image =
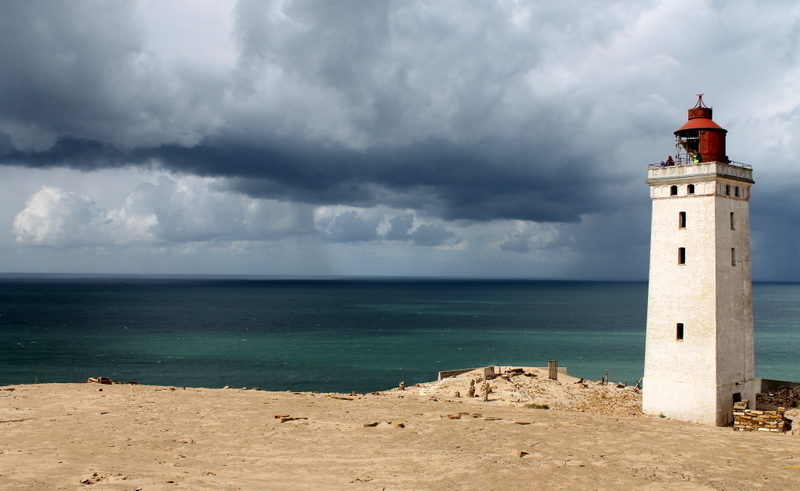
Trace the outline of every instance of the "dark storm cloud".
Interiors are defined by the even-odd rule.
[[[570,135],[587,130],[585,119],[592,109],[567,100],[548,100],[533,96],[525,75],[537,68],[556,20],[557,30],[574,28],[571,42],[605,39],[612,34],[615,21],[610,17],[585,31],[575,18],[545,4],[537,4],[525,15],[499,3],[474,2],[453,6],[369,1],[268,3],[241,0],[234,11],[238,62],[223,82],[212,70],[169,70],[146,43],[132,4],[99,1],[62,4],[31,2],[6,4],[0,13],[4,50],[0,80],[0,141],[16,142],[0,146],[2,163],[36,167],[67,166],[87,170],[128,165],[159,165],[174,172],[231,177],[230,188],[253,196],[315,204],[382,205],[413,209],[449,220],[513,218],[542,221],[577,221],[582,213],[607,206],[597,190],[603,185],[603,158],[612,152],[612,145],[575,141]],[[209,120],[215,110],[223,122]],[[225,90],[232,103],[220,102]]]
[[[131,56],[141,49],[141,33],[130,21],[135,5],[128,2],[54,2],[34,0],[23,2],[4,2],[0,11],[0,62],[3,74],[0,78],[0,104],[3,120],[13,120],[23,124],[37,125],[54,134],[80,132],[110,116],[116,124],[124,123],[119,116],[130,113],[118,103],[118,83],[130,72]]]
[[[4,2],[0,8],[0,100],[0,148],[4,139],[12,139],[16,150],[42,152],[60,140],[62,148],[72,139],[127,148],[145,147],[168,143],[192,144],[214,124],[210,121],[222,94],[222,80],[211,68],[168,65],[159,56],[157,48],[146,46],[144,28],[137,13],[137,3],[100,0],[78,0],[70,2],[52,2],[44,0],[31,0],[23,2]],[[59,165],[59,156],[43,152],[29,163]],[[107,161],[81,163],[89,168],[104,167]],[[96,154],[88,153],[85,160],[91,160]]]
[[[751,152],[764,141],[790,141],[798,126],[796,35],[797,8],[792,3],[633,1],[592,2],[412,1],[345,0],[336,2],[239,0],[230,14],[231,30],[219,39],[199,26],[171,30],[180,19],[166,19],[156,42],[140,10],[160,5],[96,0],[3,2],[0,18],[0,163],[40,168],[64,166],[88,171],[129,165],[160,167],[180,175],[223,176],[217,188],[281,202],[413,210],[417,220],[462,220],[466,223],[511,219],[579,224],[580,253],[598,247],[642,246],[648,235],[619,211],[647,207],[646,165],[672,153],[672,132],[682,124],[696,92],[713,92],[706,101],[723,109],[714,118],[731,130],[728,148]],[[759,184],[765,191],[754,211],[754,239],[777,246],[781,222],[764,209],[791,216],[775,184]],[[445,228],[430,224],[415,228],[410,215],[391,215],[385,238],[435,246],[453,238]],[[380,236],[377,218],[346,212],[328,224],[326,241],[369,241]],[[533,231],[520,229],[499,242],[502,251],[526,253],[549,246]],[[796,149],[775,144],[770,163],[785,168]],[[735,125],[784,129],[754,138],[757,131],[736,131]],[[586,221],[588,215],[616,216],[614,224]],[[191,230],[186,237],[205,237],[202,230]],[[763,102],[775,98],[779,110]]]
[[[606,206],[601,202],[603,185],[602,164],[590,155],[569,155],[569,150],[559,150],[550,143],[543,143],[537,148],[521,147],[516,142],[494,142],[476,146],[437,141],[419,143],[402,147],[373,148],[361,151],[308,146],[249,147],[247,143],[204,142],[191,148],[174,145],[126,151],[97,142],[62,139],[45,152],[12,152],[0,157],[4,163],[23,163],[37,167],[65,165],[85,170],[134,164],[140,165],[157,163],[170,170],[205,176],[223,176],[231,178],[226,186],[251,196],[316,204],[339,204],[368,207],[380,204],[401,208],[412,207],[449,220],[464,219],[484,221],[499,218],[509,218],[542,221],[574,221],[590,207],[601,209]]]

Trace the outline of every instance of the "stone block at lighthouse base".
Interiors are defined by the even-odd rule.
[[[719,426],[730,426],[733,422],[733,405],[734,401],[744,400],[755,401],[758,388],[756,379],[721,385],[696,384],[679,381],[664,380],[645,377],[643,381],[643,412],[649,415],[660,416],[683,421]]]

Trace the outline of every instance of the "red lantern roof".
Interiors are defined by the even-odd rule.
[[[712,108],[708,107],[703,103],[702,96],[704,94],[698,94],[698,101],[694,108],[688,110],[689,121],[676,131],[673,133],[677,134],[685,130],[714,130],[728,132],[711,120],[712,114]]]
[[[684,130],[703,129],[710,129],[719,130],[728,132],[709,118],[696,118],[690,120],[675,132],[676,133],[680,132]]]

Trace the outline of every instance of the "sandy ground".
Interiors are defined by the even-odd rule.
[[[173,388],[135,385],[49,384],[0,387],[0,490],[162,490],[166,489],[285,490],[564,489],[599,490],[635,489],[800,490],[800,437],[786,434],[745,433],[640,415],[640,394],[633,388],[579,381],[562,376],[555,382],[530,369],[527,374],[494,379],[488,401],[466,397],[470,379],[480,379],[479,371],[439,382],[365,395],[271,392],[254,390]]]

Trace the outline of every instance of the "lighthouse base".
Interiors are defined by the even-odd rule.
[[[756,394],[758,390],[758,379],[753,379],[721,385],[694,384],[681,381],[664,380],[645,377],[643,381],[643,412],[648,415],[661,416],[689,422],[720,426],[730,426],[733,422],[733,403],[743,400],[749,400],[751,409],[755,406]]]

